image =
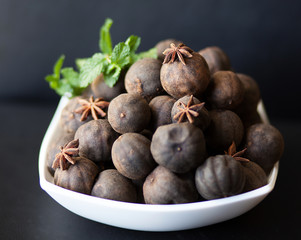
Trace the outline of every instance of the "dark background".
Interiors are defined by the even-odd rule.
[[[298,194],[299,184],[300,155],[297,151],[301,132],[301,96],[299,75],[301,50],[301,1],[267,1],[219,1],[215,0],[207,1],[140,1],[136,0],[122,1],[37,0],[0,0],[0,150],[1,154],[0,179],[0,239],[172,239],[282,239],[286,238],[297,239],[300,234],[298,230],[299,216],[301,212],[300,198]],[[37,164],[39,149],[43,136],[52,117],[59,98],[44,80],[44,76],[51,73],[53,64],[62,53],[66,55],[66,66],[72,66],[75,58],[88,57],[98,50],[99,29],[106,17],[111,17],[114,21],[111,31],[114,44],[123,41],[132,33],[142,37],[141,51],[151,48],[160,40],[171,37],[181,40],[193,49],[198,50],[211,45],[218,45],[229,55],[233,67],[236,71],[248,74],[256,79],[261,89],[263,99],[272,124],[282,132],[286,145],[284,154],[280,163],[280,171],[274,191],[258,206],[242,216],[226,222],[194,230],[169,233],[149,233],[132,231],[116,228],[93,222],[77,216],[60,206],[39,188]]]
[[[255,1],[250,0],[224,1],[213,0],[209,1],[141,1],[137,0],[123,1],[112,0],[108,1],[90,0],[91,1],[53,0],[40,1],[32,0],[0,0],[0,100],[15,99],[20,99],[46,101],[57,101],[58,97],[49,89],[47,84],[44,80],[44,76],[51,73],[53,64],[62,53],[66,55],[66,66],[73,66],[74,59],[80,57],[89,57],[98,50],[99,29],[107,16],[115,20],[111,30],[113,42],[117,43],[126,39],[129,35],[134,34],[142,38],[140,50],[146,50],[152,47],[160,40],[171,37],[181,40],[195,50],[199,50],[207,46],[214,45],[220,46],[230,57],[233,67],[236,71],[248,74],[255,78],[260,86],[263,98],[270,116],[284,118],[288,117],[301,118],[300,104],[301,98],[301,80],[299,76],[301,49],[301,26],[300,1],[277,1],[273,0]]]

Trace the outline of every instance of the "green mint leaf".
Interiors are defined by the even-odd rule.
[[[76,66],[79,71],[80,71],[82,67],[88,59],[89,58],[77,58],[75,61]]]
[[[61,55],[57,61],[55,63],[53,69],[53,73],[51,75],[47,75],[45,78],[45,80],[54,86],[56,85],[55,82],[59,81],[60,77],[60,73],[65,57],[64,55]]]
[[[121,71],[121,67],[120,67],[116,65],[111,65],[104,74],[104,80],[107,85],[112,88],[117,82],[119,78]]]
[[[60,72],[64,62],[65,58],[64,54],[63,56],[62,54],[56,62],[54,66],[53,71],[54,76],[58,78],[59,80],[60,76]]]
[[[101,27],[100,31],[100,35],[99,46],[101,51],[105,54],[111,54],[112,52],[112,43],[111,39],[110,30],[111,26],[113,23],[112,19],[108,18],[105,21],[104,25]]]
[[[86,87],[93,82],[94,79],[101,73],[108,63],[108,61],[105,55],[101,53],[95,53],[91,58],[87,59],[85,63],[82,67],[81,69],[79,79],[80,77],[80,82],[79,87],[84,88]]]
[[[80,84],[80,82],[79,73],[74,70],[73,68],[69,67],[67,68],[63,68],[61,71],[61,73],[64,79],[67,79],[68,83],[73,87],[77,89]]]
[[[137,61],[143,58],[153,58],[157,59],[157,50],[156,48],[152,48],[147,51],[136,54],[135,53],[134,60],[135,61]]]
[[[125,44],[129,46],[130,48],[130,52],[133,53],[137,50],[141,42],[141,38],[137,36],[133,35],[132,35],[126,40]]]
[[[130,63],[130,47],[123,42],[119,42],[114,48],[112,52],[111,59],[110,57],[111,63],[118,65],[121,69],[122,68]]]

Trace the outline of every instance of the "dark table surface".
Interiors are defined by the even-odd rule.
[[[0,107],[1,122],[0,127],[0,149],[1,153],[0,180],[0,239],[123,239],[244,239],[301,239],[299,214],[301,216],[300,177],[301,158],[298,152],[300,147],[301,121],[271,119],[272,124],[282,132],[286,143],[285,152],[280,163],[280,169],[275,188],[267,198],[256,207],[240,217],[221,223],[201,228],[175,232],[148,232],[136,231],[118,228],[91,221],[76,215],[59,205],[45,192],[39,187],[38,164],[38,155],[41,141],[54,112],[56,105],[47,103],[24,103],[1,102]]]

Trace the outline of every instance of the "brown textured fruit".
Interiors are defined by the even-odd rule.
[[[213,74],[218,71],[225,70],[230,70],[231,68],[231,66],[229,58],[224,51],[220,48],[216,46],[209,46],[211,47],[207,47],[199,51],[199,54],[203,56],[207,63],[209,67],[211,74]]]
[[[75,164],[70,165],[67,170],[62,170],[59,168],[56,169],[54,176],[54,183],[59,186],[70,190],[86,194],[90,194],[96,177],[99,171],[99,170],[95,163],[90,160],[83,157],[74,157]]]
[[[171,114],[171,110],[173,106],[176,101],[175,99],[169,96],[165,95],[161,96],[158,96],[152,99],[150,103],[149,104],[151,111],[151,115],[150,128],[153,132],[154,131],[160,126],[172,123]]]
[[[92,196],[119,201],[128,202],[136,202],[137,198],[137,195],[135,187],[133,183],[128,179],[119,173],[117,170],[113,169],[108,169],[110,170],[105,170],[100,173],[93,187],[91,194]]]
[[[238,147],[241,142],[244,134],[244,128],[242,123],[238,115],[233,112],[229,110],[210,110],[209,113],[211,119],[211,123],[205,132],[207,146],[213,151],[222,152],[232,144],[233,140]]]
[[[246,157],[253,161],[263,168],[264,171],[268,174],[271,170],[276,162],[280,160],[284,150],[284,141],[282,136],[278,129],[273,126],[269,124],[260,123],[250,126],[246,133],[246,145],[247,149],[246,153]]]
[[[245,178],[246,178],[244,170],[241,164],[235,159],[228,155],[219,155],[210,157],[206,160],[204,164],[197,168],[195,176],[195,181],[197,189],[200,195],[207,200],[227,197],[235,195],[241,193],[243,189],[245,182]]]
[[[244,187],[243,192],[245,192],[253,190],[263,186],[267,184],[267,177],[264,171],[259,165],[254,162],[250,161],[246,162],[241,162],[242,165],[245,172],[246,178],[245,186]]]
[[[230,71],[219,71],[214,73],[212,77],[211,81],[206,91],[206,102],[209,103],[212,108],[219,109],[228,109],[230,110],[235,108],[243,101],[244,93],[244,89],[243,85],[240,80],[234,72]]]
[[[145,58],[139,60],[132,65],[127,72],[125,76],[125,87],[128,93],[138,94],[142,97],[149,102],[153,98],[157,96],[162,94],[164,91],[161,85],[160,78],[160,71],[162,64],[159,60],[151,58]]]
[[[143,99],[140,95],[136,94],[132,94],[126,93],[128,94],[122,94],[115,98],[111,101],[108,110],[108,120],[112,127],[115,131],[122,134],[129,132],[139,132],[143,130],[148,126],[151,116],[151,111],[149,106],[145,99]]]
[[[255,80],[249,76],[245,74],[237,73],[236,75],[238,76],[243,86],[245,94],[243,99],[241,103],[236,107],[235,112],[243,119],[249,119],[249,116],[256,112],[258,104],[261,98],[261,95],[259,87]]]
[[[198,197],[193,178],[193,174],[189,173],[188,174],[180,175],[174,173],[162,166],[157,166],[154,170],[146,179],[143,185],[143,192],[145,203],[150,204],[177,204],[184,203],[193,202],[197,201]]]
[[[91,91],[94,97],[97,98],[103,98],[107,101],[111,101],[112,99],[125,92],[124,81],[124,73],[122,72],[117,82],[112,88],[107,85],[104,81],[103,75],[99,75],[91,84]]]
[[[114,131],[106,119],[99,119],[97,120],[93,120],[83,125],[76,131],[75,135],[75,139],[79,139],[79,152],[80,156],[83,156],[93,161],[98,162],[111,161],[111,149],[114,142],[117,138],[120,135]]]
[[[151,144],[151,152],[155,160],[158,164],[163,166],[176,173],[185,173],[193,169],[198,166],[204,161],[206,156],[206,152],[205,141],[203,133],[200,129],[189,123],[172,123],[174,124],[165,125],[158,128],[154,134]]]
[[[150,147],[151,141],[142,135],[137,133],[125,133],[118,138],[114,143],[112,147],[112,158],[114,165],[119,172],[126,177],[132,179],[140,179],[144,178],[155,168],[156,164],[152,156],[150,151]]]
[[[166,63],[162,65],[160,75],[162,85],[164,89],[168,94],[177,99],[187,95],[193,95],[196,97],[201,97],[202,94],[206,89],[210,81],[210,74],[208,66],[206,62],[202,56],[198,53],[192,52],[192,58],[185,58],[186,66],[180,61],[175,61],[172,63]]]

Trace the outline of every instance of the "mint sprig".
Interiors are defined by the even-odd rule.
[[[62,96],[66,94],[67,92],[69,97],[73,97],[79,95],[85,89],[80,87],[80,82],[79,73],[77,72],[72,68],[62,68],[65,58],[64,54],[63,56],[62,54],[56,62],[53,68],[53,74],[45,76],[46,81],[49,82],[50,87],[56,91],[56,93]]]
[[[157,58],[156,48],[153,48],[148,51],[137,54],[135,53],[139,46],[141,41],[140,37],[133,35],[127,38],[125,42],[120,42],[112,48],[113,44],[111,38],[110,29],[113,23],[112,19],[108,18],[100,30],[100,34],[99,47],[101,52],[95,54],[89,58],[82,58],[75,61],[78,71],[78,72],[71,68],[62,68],[65,57],[63,54],[54,65],[53,74],[46,76],[46,81],[48,81],[51,87],[60,95],[68,95],[71,97],[81,94],[82,91],[93,82],[95,78],[101,74],[103,74],[104,80],[109,87],[113,87],[117,82],[120,76],[121,70],[127,70],[133,63],[142,58]]]

